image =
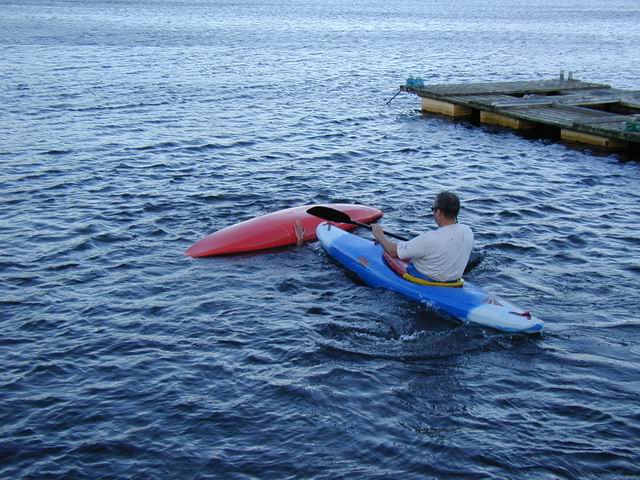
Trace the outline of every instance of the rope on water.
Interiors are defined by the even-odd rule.
[[[396,98],[402,91],[400,88],[399,91],[388,101],[385,103],[388,105],[390,104],[392,100]]]

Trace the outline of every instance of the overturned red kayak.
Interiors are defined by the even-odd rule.
[[[305,231],[304,241],[316,240],[316,228],[323,220],[305,212],[314,205],[307,205],[286,209],[251,219],[225,228],[208,235],[191,246],[185,253],[192,257],[201,257],[245,252],[286,246],[296,244],[296,237],[294,229],[294,224],[296,220],[300,221]],[[370,223],[383,216],[383,212],[375,208],[354,204],[325,204],[324,206],[336,209],[350,216],[352,220],[364,223]],[[338,224],[341,229],[348,230],[354,229],[356,225],[344,224]]]

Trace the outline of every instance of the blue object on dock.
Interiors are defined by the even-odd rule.
[[[424,81],[423,79],[419,77],[415,77],[411,76],[406,81],[406,86],[411,87],[424,87]]]
[[[634,132],[640,132],[640,121],[629,121],[625,122],[625,131]]]

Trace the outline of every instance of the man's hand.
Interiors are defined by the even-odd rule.
[[[372,227],[372,232],[378,243],[382,243],[381,240],[385,238],[384,233],[382,227],[378,224],[373,224]]]
[[[384,251],[394,257],[397,257],[397,244],[387,239],[385,235],[381,226],[377,224],[372,224],[372,230],[373,234],[379,244],[383,247]]]

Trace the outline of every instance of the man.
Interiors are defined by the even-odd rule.
[[[468,262],[474,243],[474,237],[472,231],[468,226],[457,223],[457,218],[460,208],[460,202],[458,196],[452,192],[444,191],[437,195],[431,208],[438,229],[423,233],[409,241],[397,243],[389,240],[384,234],[382,227],[376,224],[372,226],[373,235],[389,255],[403,259],[411,259],[407,272],[412,275],[434,281],[449,282],[458,280],[462,275]]]

